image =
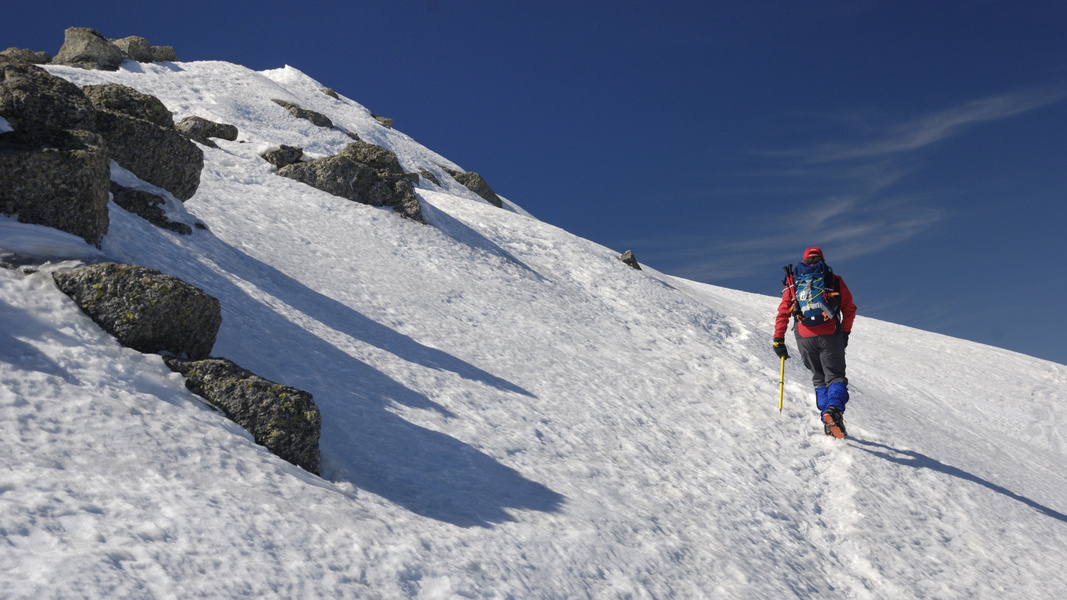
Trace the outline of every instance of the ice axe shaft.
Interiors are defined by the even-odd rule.
[[[785,358],[784,355],[781,359],[781,366],[780,387],[779,406],[779,410],[781,413],[783,409],[784,389],[784,374]]]
[[[789,289],[795,306],[796,299],[793,275],[793,265],[782,266],[785,273],[785,277],[782,282]],[[781,358],[780,392],[779,399],[779,410],[781,414],[783,409],[784,391],[784,370],[786,357],[784,354]]]

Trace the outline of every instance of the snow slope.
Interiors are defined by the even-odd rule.
[[[806,372],[796,359],[787,362],[784,412],[777,412],[779,363],[768,346],[776,299],[708,286],[624,266],[610,250],[537,220],[510,202],[496,209],[450,179],[440,166],[457,166],[398,131],[383,128],[357,102],[323,95],[320,84],[291,67],[259,73],[223,62],[127,64],[117,73],[48,67],[79,85],[114,81],[157,96],[180,118],[193,114],[239,127],[240,140],[206,149],[202,184],[191,201],[169,203],[171,219],[208,226],[178,237],[111,205],[111,229],[100,251],[57,231],[0,219],[0,248],[52,259],[39,273],[0,270],[0,592],[3,598],[862,598],[1055,598],[1067,588],[1066,366],[858,316],[850,346],[849,441],[823,437]],[[224,321],[214,351],[263,376],[311,392],[323,415],[321,479],[276,458],[189,392],[158,357],[122,348],[52,285],[49,270],[104,258],[150,266],[199,286],[222,301]],[[396,152],[406,170],[430,169],[443,187],[424,181],[418,191],[429,226],[399,218],[393,211],[348,202],[275,175],[258,153],[278,144],[299,145],[312,157],[335,153],[351,138],[292,117],[270,99],[284,99],[328,115],[335,124]],[[112,178],[151,189],[115,164]]]

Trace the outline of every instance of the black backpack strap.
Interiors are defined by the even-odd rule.
[[[795,316],[800,314],[798,303],[796,298],[795,283],[795,279],[793,265],[789,263],[789,265],[782,267],[786,275],[782,282],[784,286],[790,290],[791,302],[791,313]]]
[[[830,287],[832,295],[832,303],[831,305],[834,310],[834,316],[839,325],[842,319],[841,307],[840,284],[840,279],[827,265],[827,271],[830,277],[831,282]]]

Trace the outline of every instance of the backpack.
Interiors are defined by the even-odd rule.
[[[821,261],[812,265],[802,264],[786,267],[787,277],[784,283],[792,287],[794,300],[792,312],[800,323],[810,327],[824,324],[836,320],[839,315],[840,301],[837,280],[829,266]]]

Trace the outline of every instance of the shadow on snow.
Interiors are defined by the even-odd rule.
[[[860,446],[866,452],[894,463],[920,469],[928,469],[956,477],[963,480],[973,482],[1026,505],[1048,516],[1063,522],[1067,522],[1067,515],[1011,491],[1003,487],[955,467],[945,464],[915,451],[901,450],[882,444],[868,441],[858,440],[853,438],[852,441]]]
[[[20,338],[35,339],[40,336],[39,326],[35,324],[33,317],[21,309],[0,301],[0,322],[4,323],[6,331],[0,331],[0,362],[5,362],[25,369],[59,377],[72,385],[80,385],[80,381],[46,354]],[[55,332],[51,341],[71,346],[77,345],[77,341],[63,333]]]
[[[293,322],[269,304],[271,299],[253,297],[244,285],[190,257],[169,233],[158,233],[183,251],[156,254],[157,269],[181,277],[222,301],[224,321],[214,353],[230,359],[264,377],[311,392],[323,415],[321,443],[323,478],[348,481],[420,515],[463,527],[486,527],[515,519],[507,510],[558,511],[566,498],[452,436],[412,424],[389,410],[395,404],[435,411],[450,419],[456,416],[422,393],[412,389]],[[441,350],[425,346],[411,338],[374,321],[347,306],[313,290],[280,271],[207,234],[199,234],[209,238],[219,262],[232,275],[336,331],[389,352],[402,359],[432,369],[450,371],[466,379],[480,382],[517,401],[533,398],[531,392]]]

